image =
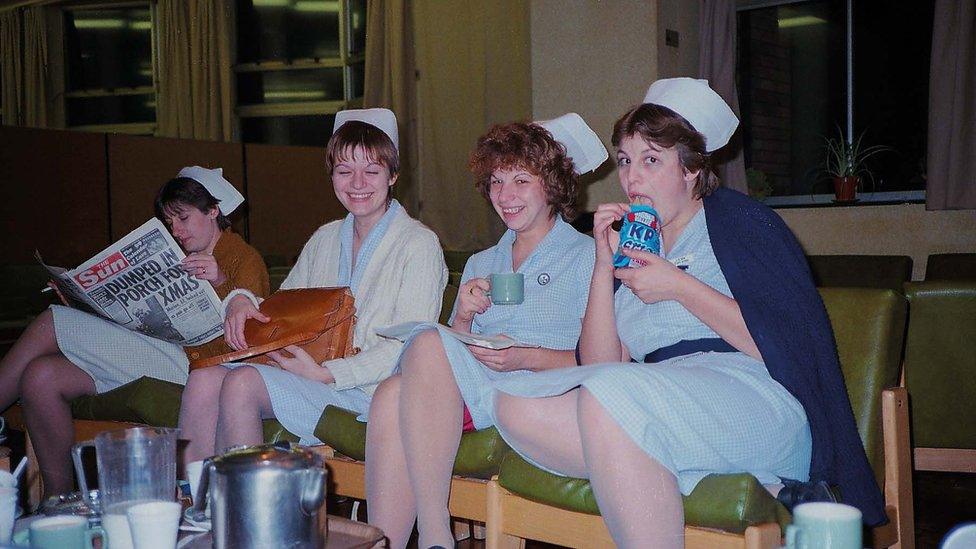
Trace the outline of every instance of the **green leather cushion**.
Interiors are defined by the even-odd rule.
[[[161,427],[177,427],[183,385],[147,377],[142,377],[136,380],[112,390],[101,394],[80,397],[71,401],[72,416],[77,419],[120,421],[146,424]]]
[[[183,386],[178,384],[148,377],[142,377],[136,380],[112,390],[101,394],[80,397],[71,401],[72,417],[78,419],[131,422],[161,427],[177,427]],[[276,420],[267,420],[263,422],[264,442],[275,442],[281,440],[298,441],[298,437],[288,432]]]
[[[687,525],[714,528],[741,533],[750,525],[773,522],[785,525],[790,521],[789,513],[752,475],[744,474],[711,475],[703,479],[689,496],[683,497],[685,520]],[[499,474],[499,483],[508,490],[528,499],[563,509],[591,514],[600,514],[588,480],[558,476],[534,467],[515,453],[511,452],[503,462]]]
[[[510,449],[493,426],[482,430],[466,433],[462,435],[454,467],[455,474],[467,477],[487,479],[496,474],[504,457],[510,453]],[[365,448],[366,424],[356,420],[357,414],[348,410],[332,406],[328,406],[323,413],[315,431],[317,437],[340,453],[353,459],[365,461]]]
[[[976,281],[928,281],[906,284],[906,291],[910,305],[905,360],[906,386],[910,397],[913,444],[922,447],[976,449],[976,344]]]
[[[807,258],[817,287],[862,287],[890,289],[900,291],[904,283],[911,279],[913,261],[911,257],[905,256],[861,255],[812,255]]]

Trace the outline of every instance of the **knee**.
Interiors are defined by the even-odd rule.
[[[401,370],[408,369],[416,369],[429,362],[430,356],[442,348],[443,344],[438,331],[433,329],[423,331],[412,338],[404,350],[400,363]]]
[[[20,394],[23,399],[28,400],[35,396],[56,392],[58,385],[58,368],[54,361],[51,357],[44,355],[33,359],[28,363],[23,372],[20,379]]]
[[[399,404],[401,389],[401,376],[398,374],[388,378],[379,384],[370,402],[370,419],[372,419],[374,412],[384,415],[395,414]]]
[[[242,366],[232,370],[225,375],[220,385],[219,396],[221,407],[226,403],[234,403],[235,406],[247,404],[249,402],[257,402],[253,397],[258,388],[264,388],[264,383],[260,374],[256,369],[249,366]]]
[[[223,379],[227,375],[227,371],[223,367],[217,366],[213,367],[200,369],[190,371],[187,382],[183,392],[183,403],[194,402],[201,399],[208,400],[215,400],[219,395]]]

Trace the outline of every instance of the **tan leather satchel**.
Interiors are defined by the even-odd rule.
[[[347,287],[280,290],[261,303],[260,311],[271,318],[266,324],[250,318],[245,323],[244,336],[250,346],[246,349],[193,361],[189,364],[191,370],[247,359],[249,363],[270,364],[270,358],[265,354],[290,345],[297,345],[309,353],[317,363],[332,359],[350,356],[359,351],[353,347],[353,336],[356,318],[353,294]]]

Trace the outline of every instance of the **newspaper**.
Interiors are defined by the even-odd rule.
[[[38,251],[34,256],[50,273],[53,281],[72,306],[112,321],[127,328],[161,340],[184,346],[195,346],[214,339],[224,333],[220,309],[220,300],[209,282],[195,278],[182,268],[181,262],[185,255],[160,220],[153,218],[75,269],[70,270],[45,264]]]
[[[408,322],[375,330],[377,334],[383,337],[404,341],[416,327],[421,325],[438,326],[447,334],[463,343],[489,349],[500,350],[512,347],[538,348],[538,345],[521,342],[504,334],[492,335],[473,334],[459,331],[449,327],[432,323]]]

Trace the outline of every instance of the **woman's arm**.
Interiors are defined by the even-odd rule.
[[[614,203],[600,205],[594,215],[594,226],[593,233],[596,247],[594,267],[591,279],[586,310],[583,319],[579,345],[581,364],[590,364],[628,360],[627,349],[621,344],[616,327],[614,307],[614,287],[613,252],[618,236],[611,228],[612,223],[626,215],[627,205]]]
[[[442,305],[443,293],[447,280],[447,270],[439,243],[433,233],[425,232],[411,238],[409,246],[398,257],[403,258],[385,266],[384,271],[391,276],[380,277],[388,283],[380,287],[360,289],[365,292],[377,293],[392,310],[392,315],[373,320],[373,326],[363,326],[371,333],[378,327],[413,321],[436,322]],[[334,376],[337,390],[376,384],[388,377],[394,368],[403,345],[401,341],[373,336],[373,343],[354,356],[328,361],[323,364]],[[383,260],[374,256],[372,261]],[[360,317],[361,322],[370,320]]]
[[[674,299],[736,349],[760,361],[762,357],[746,325],[738,305],[736,301],[679,269],[668,261],[653,254],[635,250],[625,250],[625,255],[645,262],[645,267],[618,269],[617,276],[636,296],[646,303],[652,303]]]

